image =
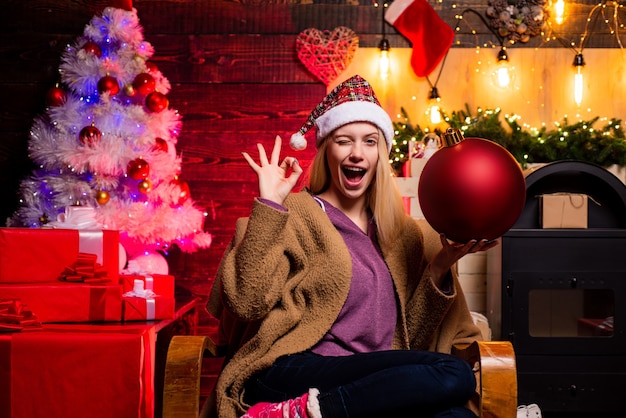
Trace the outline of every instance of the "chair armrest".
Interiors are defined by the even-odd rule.
[[[470,344],[453,346],[452,353],[466,360],[474,369],[477,379],[478,413],[481,418],[508,418],[516,416],[517,404],[517,378],[515,354],[512,344],[507,341],[477,341]]]
[[[202,365],[202,360],[204,356],[222,357],[224,349],[219,346],[208,336],[174,336],[169,344],[165,369],[163,399],[163,418],[197,418],[200,413],[200,396]],[[202,409],[203,413],[209,407],[205,406]]]

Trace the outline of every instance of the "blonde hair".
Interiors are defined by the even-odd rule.
[[[401,196],[392,175],[393,171],[388,158],[387,143],[383,139],[377,143],[379,156],[374,180],[367,190],[367,203],[375,219],[379,244],[384,251],[388,250],[402,229],[407,218]],[[330,185],[331,177],[326,155],[328,140],[335,133],[333,132],[322,140],[307,175],[310,192],[317,195],[327,190]],[[384,138],[382,133],[379,128],[379,137]]]

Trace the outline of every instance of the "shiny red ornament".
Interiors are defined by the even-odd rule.
[[[420,177],[418,188],[418,198],[425,218],[435,230],[446,235],[451,241],[465,243],[472,239],[483,239],[492,240],[501,236],[513,226],[522,212],[525,203],[526,191],[525,178],[517,161],[506,149],[491,141],[480,138],[464,138],[458,129],[449,128],[444,136],[444,146],[432,155],[426,163]]]
[[[91,41],[87,41],[82,47],[83,50],[87,52],[91,53],[97,56],[97,57],[101,57],[102,55],[102,51],[101,49],[95,42]]]
[[[155,90],[156,84],[155,80],[151,74],[145,73],[139,73],[134,79],[132,84],[135,90],[141,94],[146,95],[150,94]]]
[[[67,99],[67,95],[65,91],[57,85],[49,90],[46,94],[45,102],[47,107],[54,107],[63,105]]]
[[[84,127],[79,134],[79,140],[83,145],[92,146],[96,144],[101,140],[102,134],[100,130],[93,125]]]
[[[128,176],[135,180],[143,180],[147,178],[150,172],[150,167],[148,163],[142,158],[136,158],[128,163],[127,172]]]
[[[158,70],[158,69],[157,65],[150,61],[147,61],[145,64],[148,71],[148,72],[152,73],[156,73]]]
[[[158,137],[155,139],[155,143],[152,149],[156,151],[167,152],[168,152],[168,145],[167,141],[162,138]]]
[[[115,77],[107,75],[100,79],[97,85],[98,90],[99,94],[108,93],[112,96],[118,95],[120,88],[119,83]]]
[[[191,192],[189,186],[187,182],[177,177],[172,181],[173,185],[177,186],[178,190],[177,195],[173,199],[173,203],[176,205],[180,205],[184,203],[190,196]]]
[[[169,106],[169,101],[165,95],[159,92],[155,91],[151,93],[146,97],[146,105],[149,110],[155,113],[159,113],[165,109]]]

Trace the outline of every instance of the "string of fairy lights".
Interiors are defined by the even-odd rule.
[[[621,32],[625,30],[622,15],[624,6],[617,1],[602,1],[592,6],[586,18],[583,33],[575,39],[568,39],[560,30],[560,25],[567,20],[568,5],[562,0],[550,2],[543,0],[519,0],[515,5],[509,0],[489,0],[485,11],[481,12],[468,8],[457,13],[455,31],[459,34],[466,32],[476,39],[475,47],[478,53],[483,49],[499,49],[493,80],[505,89],[514,77],[514,70],[507,50],[515,45],[528,42],[532,39],[538,40],[538,48],[556,43],[572,50],[574,56],[571,65],[575,70],[574,83],[572,87],[573,99],[579,106],[583,98],[584,50],[592,36],[605,24],[604,32],[614,38],[618,48],[622,49]],[[445,114],[441,111],[437,85],[445,62],[445,58],[434,83],[427,77],[431,89],[428,98],[427,114],[435,127],[442,119],[449,125],[460,129],[468,136],[486,137],[508,148],[522,165],[534,162],[549,162],[559,159],[572,158],[604,165],[626,165],[626,146],[620,118],[594,117],[584,120],[580,114],[576,114],[577,122],[570,122],[568,115],[564,115],[562,121],[556,121],[551,124],[542,123],[540,128],[522,124],[520,115],[502,114],[501,109],[476,109],[475,113],[468,109]],[[390,155],[391,164],[399,172],[403,163],[413,155],[418,154],[430,129],[412,124],[406,110],[402,108],[394,125],[396,132],[396,140]],[[478,44],[480,31],[471,22],[478,22],[487,28],[494,38]],[[457,35],[455,45],[461,45],[461,41]],[[595,124],[603,124],[599,129]]]

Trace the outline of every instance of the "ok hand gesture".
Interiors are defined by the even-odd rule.
[[[285,157],[279,165],[280,154],[282,141],[280,136],[276,136],[274,145],[269,162],[265,149],[261,144],[257,144],[259,155],[260,164],[257,164],[247,152],[242,152],[242,154],[250,166],[257,175],[259,180],[259,196],[282,205],[296,183],[303,171],[295,157]]]

